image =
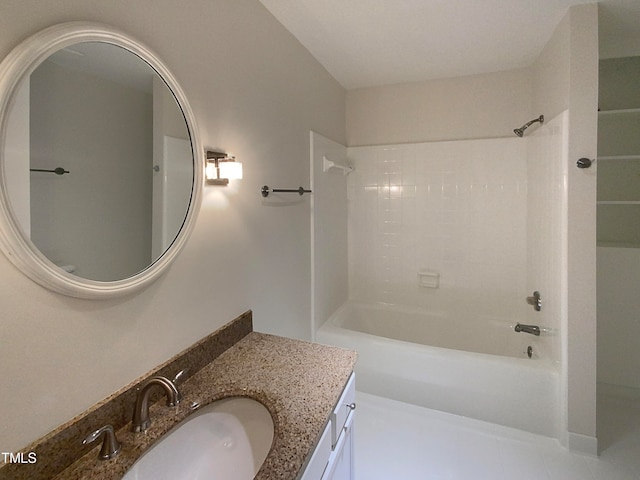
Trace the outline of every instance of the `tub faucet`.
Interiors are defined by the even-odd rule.
[[[535,335],[536,336],[540,336],[541,331],[539,326],[533,325],[528,325],[517,323],[514,329],[517,332],[523,332]]]
[[[180,402],[182,398],[174,383],[165,377],[161,376],[154,376],[138,391],[133,413],[132,426],[132,431],[137,432],[142,432],[148,429],[151,423],[149,415],[149,407],[148,403],[151,389],[156,385],[162,386],[167,396],[167,406],[177,406]]]

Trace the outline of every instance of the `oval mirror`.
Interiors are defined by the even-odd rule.
[[[185,96],[175,79],[154,53],[127,35],[97,24],[70,23],[51,27],[25,40],[0,65],[0,246],[8,259],[36,282],[57,292],[81,298],[105,298],[131,293],[153,281],[165,270],[183,246],[192,229],[200,202],[202,179],[201,147],[193,115]]]

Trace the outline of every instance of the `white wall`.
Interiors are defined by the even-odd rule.
[[[70,0],[63,2],[22,1],[0,3],[0,59],[28,35],[56,23],[75,20],[99,21],[126,31],[156,52],[179,80],[194,111],[204,145],[234,153],[244,164],[245,178],[226,188],[206,187],[196,228],[181,255],[161,279],[137,295],[109,301],[87,301],[64,297],[41,288],[15,269],[4,256],[0,256],[0,315],[3,406],[0,415],[0,451],[15,451],[133,380],[248,309],[253,309],[255,330],[310,339],[310,237],[308,197],[297,205],[276,208],[263,204],[259,188],[264,184],[283,187],[306,186],[309,180],[309,129],[344,143],[344,90],[256,0],[187,0],[139,0],[125,3],[96,0]]]
[[[596,164],[589,169],[578,169],[575,162],[582,157],[595,158],[597,153],[598,51],[598,14],[596,3],[570,8],[533,67],[534,78],[533,109],[551,117],[568,109],[568,139],[566,164],[567,206],[567,237],[566,300],[566,322],[563,326],[563,371],[564,397],[567,435],[564,439],[570,448],[592,453],[596,452],[596,213]]]
[[[513,129],[528,121],[531,116],[531,95],[532,81],[530,69],[526,68],[516,70],[387,86],[356,89],[347,92],[347,146],[380,145],[434,141],[504,137],[512,134]]]
[[[548,118],[552,118],[569,108],[569,90],[570,86],[569,69],[569,64],[571,53],[571,47],[569,35],[570,31],[570,17],[567,13],[563,18],[532,67],[531,72],[533,78],[532,99],[532,109],[534,115],[544,114]]]
[[[31,174],[31,240],[45,256],[58,265],[74,265],[76,274],[85,278],[104,281],[126,278],[145,269],[151,263],[152,127],[152,96],[147,92],[140,91],[115,82],[45,61],[31,74],[31,168],[50,169],[61,167],[71,172],[62,176],[35,172]]]
[[[311,182],[313,193],[311,199],[312,211],[312,249],[311,253],[312,277],[312,320],[311,325],[313,338],[317,329],[348,298],[348,252],[347,229],[347,178],[342,170],[331,168],[325,172],[323,166],[324,156],[338,165],[346,166],[351,163],[347,156],[347,147],[314,132],[311,132]]]
[[[598,286],[598,381],[607,384],[636,388],[640,388],[640,350],[637,345],[640,334],[640,323],[638,319],[638,286],[640,282],[640,248],[620,248],[599,246],[597,250]]]
[[[569,88],[568,197],[567,213],[568,225],[568,266],[567,270],[568,302],[567,358],[568,374],[568,444],[570,448],[595,454],[597,450],[596,431],[596,337],[597,318],[596,309],[596,180],[597,168],[580,169],[575,166],[575,162],[582,157],[594,159],[597,155],[598,61],[598,18],[597,3],[573,7],[569,10],[571,55],[569,64],[570,80]]]

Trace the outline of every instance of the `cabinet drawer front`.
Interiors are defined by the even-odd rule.
[[[352,373],[342,394],[331,416],[331,448],[334,449],[343,430],[343,428],[350,412],[355,408],[355,375]]]
[[[353,477],[353,434],[352,425],[354,420],[355,412],[351,412],[348,417],[338,441],[333,452],[331,453],[329,461],[324,473],[322,480],[351,480]]]

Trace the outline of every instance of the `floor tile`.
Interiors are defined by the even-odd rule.
[[[363,393],[357,392],[357,412],[355,432],[355,473],[358,480],[481,480],[640,480],[640,410],[636,402],[621,402],[615,399],[603,399],[599,404],[599,432],[602,428],[606,445],[598,459],[570,452],[553,439],[473,419],[458,416]]]

